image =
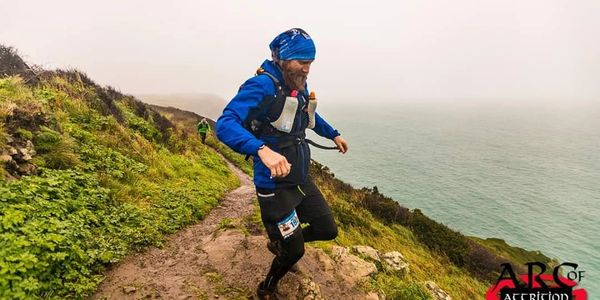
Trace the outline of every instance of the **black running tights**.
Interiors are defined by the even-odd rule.
[[[282,277],[288,272],[295,263],[297,263],[304,254],[304,243],[319,240],[331,240],[337,237],[337,228],[331,213],[314,219],[307,226],[293,234],[284,240],[279,240],[282,250],[279,255],[274,258],[269,272],[264,283],[264,288],[274,288]]]

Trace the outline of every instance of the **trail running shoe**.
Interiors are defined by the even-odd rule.
[[[264,288],[264,282],[260,282],[258,286],[256,292],[259,300],[275,300],[279,299],[276,294],[276,293],[275,289],[270,289]]]

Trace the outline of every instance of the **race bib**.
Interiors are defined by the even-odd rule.
[[[277,223],[278,228],[284,239],[288,238],[288,237],[294,233],[296,229],[300,226],[300,223],[296,212],[295,209],[292,213],[287,216],[281,221]]]

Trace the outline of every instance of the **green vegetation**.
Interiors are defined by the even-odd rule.
[[[227,283],[222,276],[222,275],[215,271],[213,271],[204,273],[204,275],[211,283],[215,285],[215,291],[216,295],[225,296],[226,299],[233,299],[231,300],[238,299],[242,300],[245,299],[250,299],[252,295],[251,291],[243,288],[237,287]]]
[[[501,262],[511,262],[515,268],[520,262],[493,249],[484,247],[467,237],[423,215],[418,209],[411,211],[401,206],[393,200],[379,193],[376,188],[355,189],[334,177],[327,168],[315,162],[311,167],[311,175],[325,196],[329,201],[339,228],[339,237],[333,242],[318,242],[313,244],[329,252],[332,245],[337,244],[344,246],[367,245],[384,252],[391,251],[400,251],[410,264],[410,272],[402,278],[385,271],[378,273],[363,287],[368,290],[377,290],[394,299],[428,299],[428,294],[424,292],[424,281],[433,281],[455,299],[480,299],[492,283],[497,278]],[[507,245],[504,252],[517,249]]]
[[[424,287],[420,284],[413,281],[411,282],[400,279],[394,276],[388,274],[376,276],[373,280],[367,283],[363,288],[369,290],[375,290],[382,291],[388,299],[403,300],[427,300],[432,299],[430,294],[426,292]]]
[[[38,168],[36,174],[16,180],[21,175],[4,171],[0,180],[0,269],[0,298],[48,298],[52,299],[83,298],[93,293],[107,265],[117,262],[127,254],[150,245],[160,245],[164,235],[202,219],[226,192],[239,184],[237,177],[231,173],[220,156],[197,139],[186,138],[182,130],[157,113],[136,100],[111,89],[97,86],[83,74],[75,71],[46,72],[36,85],[28,85],[19,77],[0,78],[0,148],[6,150],[8,137],[13,140],[11,145],[25,146],[25,141],[32,141],[37,152],[32,161]]]
[[[30,140],[33,138],[33,134],[28,130],[20,128],[19,127],[16,131],[17,136],[21,138],[26,140]]]
[[[539,251],[529,251],[522,248],[508,245],[504,240],[496,238],[491,238],[483,239],[475,237],[468,237],[482,245],[491,251],[493,251],[504,257],[505,257],[521,265],[522,265],[528,262],[539,262],[544,263],[549,266],[554,266],[558,264],[558,262],[546,256]],[[552,272],[552,268],[548,268],[548,272]]]
[[[252,159],[245,160],[245,156],[239,154],[235,152],[225,145],[220,142],[212,135],[208,135],[206,141],[207,145],[211,146],[222,154],[225,158],[231,162],[245,173],[249,175],[253,175],[253,168]]]
[[[196,126],[202,117],[192,112],[184,111],[176,108],[170,107],[151,106],[152,108],[161,113],[161,114],[179,127],[183,129],[187,138],[200,140],[196,130]],[[215,149],[220,153],[228,160],[247,174],[252,176],[253,172],[253,165],[251,159],[245,161],[245,156],[235,152],[225,145],[218,141],[218,140],[214,135],[215,124],[210,121],[211,131],[207,135],[206,144]]]

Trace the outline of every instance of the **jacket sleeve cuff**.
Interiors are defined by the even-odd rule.
[[[332,140],[336,138],[336,137],[342,135],[336,130],[334,130],[331,137]]]
[[[250,149],[249,154],[254,156],[258,156],[258,151],[261,146],[265,144],[264,142],[258,139],[256,139],[249,142],[248,150],[249,148],[249,151]]]

